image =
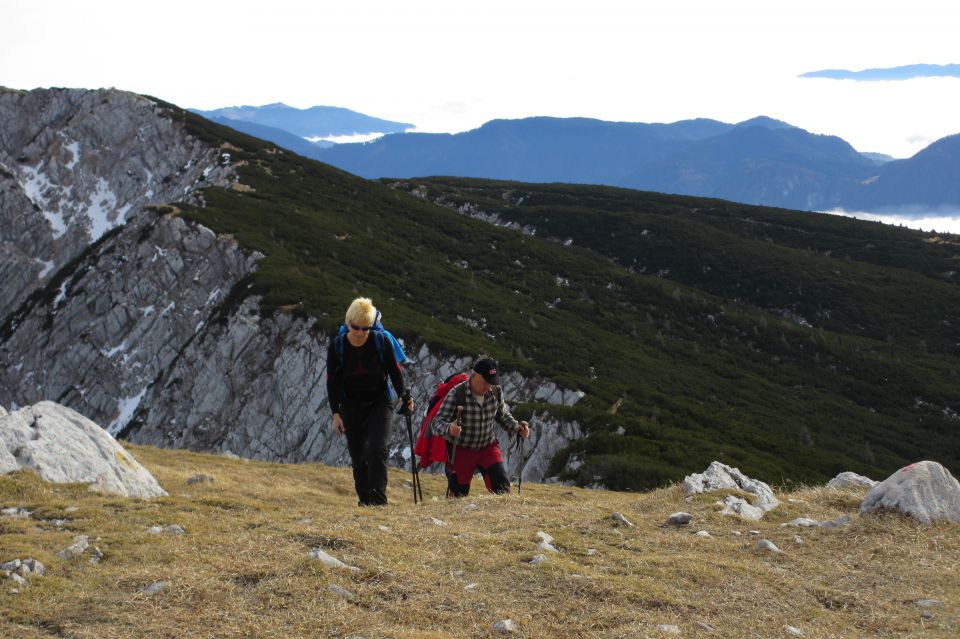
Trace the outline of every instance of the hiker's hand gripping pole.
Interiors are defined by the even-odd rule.
[[[456,438],[459,437],[462,431],[462,418],[463,406],[459,404],[456,408],[456,417],[454,423],[450,426],[449,433],[452,438]],[[450,457],[450,463],[452,467],[455,464],[456,452],[457,447],[454,440],[452,443],[452,449]]]
[[[423,501],[416,461],[416,457],[414,453],[414,443],[412,423],[412,412],[414,404],[411,395],[406,392],[402,399],[400,408],[397,413],[404,415],[407,427],[410,450],[413,498],[415,504],[418,503],[418,496],[421,503]]]

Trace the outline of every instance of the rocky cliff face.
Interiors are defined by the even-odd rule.
[[[139,216],[145,204],[196,200],[196,187],[205,184],[226,184],[232,171],[220,161],[220,153],[188,136],[181,125],[163,115],[164,108],[148,98],[114,90],[38,90],[27,92],[0,88],[0,282],[0,318],[14,310],[27,296],[109,230]]]
[[[325,385],[325,357],[329,336],[315,330],[313,321],[281,313],[263,318],[256,300],[243,292],[260,256],[243,250],[234,241],[177,217],[174,207],[145,209],[145,205],[184,200],[203,204],[198,188],[229,186],[233,174],[227,157],[191,138],[149,99],[117,92],[49,91],[26,93],[0,91],[0,167],[3,250],[0,255],[7,319],[0,328],[0,405],[13,408],[52,399],[137,442],[237,454],[265,460],[347,463],[345,441],[332,435]],[[525,450],[527,481],[542,479],[552,454],[580,435],[578,424],[553,422],[545,414]],[[408,384],[422,404],[441,378],[468,367],[468,361],[408,343],[414,362],[407,370]],[[581,396],[541,379],[527,379],[515,374],[507,377],[503,389],[508,400],[573,405]],[[391,442],[391,461],[410,466],[405,425],[398,417]],[[511,471],[520,459],[504,440]]]

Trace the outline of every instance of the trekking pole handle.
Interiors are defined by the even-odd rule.
[[[456,416],[454,421],[454,425],[457,425],[458,431],[456,435],[450,435],[453,436],[458,437],[462,431],[462,418],[463,406],[456,406]]]

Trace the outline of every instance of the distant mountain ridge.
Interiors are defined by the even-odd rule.
[[[610,122],[581,118],[534,117],[516,120],[493,120],[474,130],[456,134],[394,134],[363,144],[342,144],[318,151],[313,157],[366,178],[406,178],[435,175],[504,179],[537,183],[557,182],[617,186],[675,194],[716,197],[744,203],[809,210],[882,210],[910,205],[907,210],[927,211],[960,206],[960,160],[952,148],[960,142],[946,138],[910,159],[898,160],[876,154],[862,154],[840,137],[814,134],[781,121],[762,116],[734,124],[701,118],[665,124]]]
[[[432,176],[470,177],[540,183],[600,184],[684,195],[715,197],[745,203],[809,210],[843,209],[920,215],[960,208],[960,140],[955,136],[944,138],[911,158],[900,161],[878,153],[860,153],[840,137],[814,134],[787,123],[763,115],[733,124],[703,118],[666,123],[613,122],[587,118],[536,117],[492,120],[476,129],[456,134],[404,133],[414,125],[378,119],[341,108],[321,106],[300,110],[279,103],[257,107],[233,107],[196,113],[309,158],[317,159],[369,179]],[[379,132],[386,134],[372,142],[339,144],[304,139]]]
[[[383,133],[399,133],[414,128],[413,124],[387,120],[359,113],[346,108],[327,106],[316,106],[305,109],[300,109],[279,103],[260,106],[249,106],[229,107],[211,110],[190,109],[195,113],[214,120],[219,118],[232,123],[249,123],[282,130],[302,138],[313,138],[360,134]]]

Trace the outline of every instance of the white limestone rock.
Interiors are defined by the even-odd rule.
[[[912,517],[923,523],[929,523],[935,520],[944,520],[960,524],[960,484],[941,463],[930,461],[922,461],[902,468],[870,490],[861,505],[860,510],[861,514],[879,511],[893,511],[902,513]]]
[[[720,513],[723,515],[735,515],[749,521],[758,521],[763,517],[764,511],[760,508],[754,506],[742,498],[730,495],[726,497],[723,502],[723,508]]]
[[[828,482],[826,486],[833,489],[860,488],[871,488],[879,482],[853,472],[846,471],[840,473]]]
[[[352,572],[358,572],[361,570],[357,567],[351,566],[330,555],[320,548],[312,550],[309,554],[309,558],[318,560],[323,564],[331,568],[346,569]]]
[[[344,598],[352,601],[355,597],[354,593],[335,584],[329,585],[329,589],[336,594]]]
[[[511,619],[505,619],[497,622],[493,625],[493,631],[498,634],[513,634],[519,632],[519,628],[515,622]]]
[[[35,470],[44,481],[59,483],[88,483],[93,490],[131,497],[148,498],[167,495],[154,477],[98,425],[72,410],[50,401],[44,401],[0,418],[0,472],[7,473],[23,468]]]
[[[737,469],[714,460],[703,474],[691,474],[684,479],[682,486],[686,495],[704,493],[730,489],[743,491],[754,496],[753,505],[763,512],[767,512],[777,507],[780,503],[769,486],[764,482],[750,478]]]
[[[782,553],[782,550],[775,544],[771,540],[763,539],[758,541],[756,547],[759,550],[765,550],[776,553]]]
[[[817,520],[809,518],[804,518],[800,517],[802,518],[797,518],[786,523],[781,524],[781,527],[791,526],[794,527],[814,527],[819,526],[822,524]]]
[[[629,527],[633,527],[635,525],[625,517],[621,512],[615,512],[611,514],[611,519],[618,523]]]
[[[694,517],[692,514],[681,511],[670,514],[666,522],[668,525],[679,526],[688,524]]]
[[[843,526],[849,524],[852,520],[851,515],[845,513],[832,520],[824,521],[820,522],[820,526],[823,527],[833,528]]]

